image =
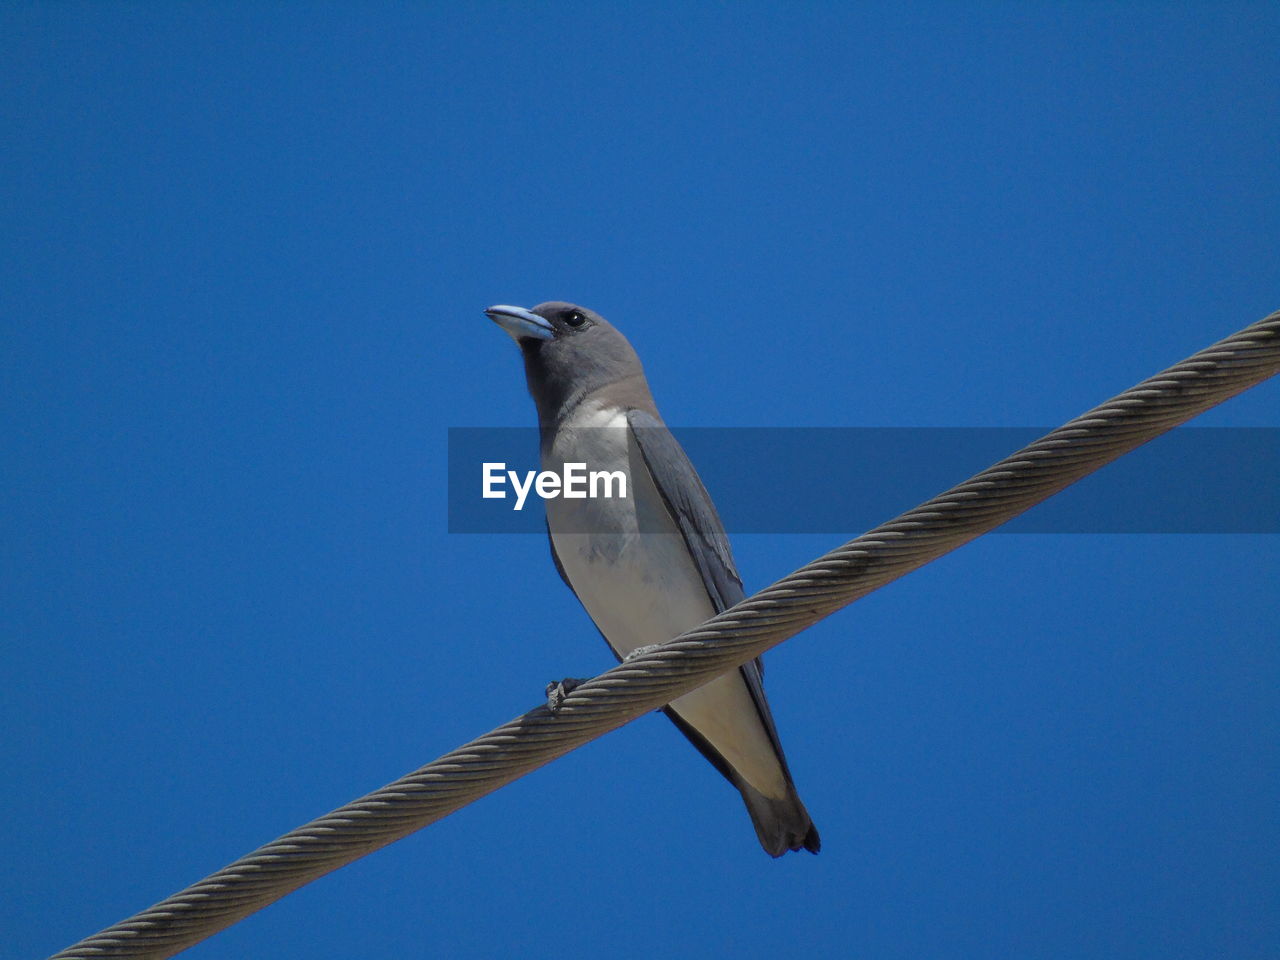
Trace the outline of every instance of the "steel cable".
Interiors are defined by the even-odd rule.
[[[696,628],[575,688],[554,713],[542,705],[390,784],[286,834],[167,899],[56,954],[54,958],[157,958],[171,956],[319,877],[435,821],[581,745],[648,712],[756,656],[866,594],[986,532],[1139,445],[1280,371],[1280,315],[1279,311],[1102,404],[950,490],[830,552]]]

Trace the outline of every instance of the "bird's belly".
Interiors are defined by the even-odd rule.
[[[622,658],[638,647],[663,642],[711,617],[715,611],[681,534],[652,481],[621,414],[601,411],[584,415],[579,429],[563,429],[554,448],[543,459],[544,470],[562,471],[564,462],[584,462],[588,470],[625,468],[629,483],[626,497],[572,499],[558,498],[546,500],[548,523],[556,553],[577,596],[617,654]]]
[[[679,532],[642,532],[633,508],[616,509],[616,504],[602,530],[597,524],[588,532],[552,534],[556,554],[579,599],[614,651],[622,658],[640,646],[665,642],[710,618],[716,612]],[[737,670],[673,701],[671,707],[690,724],[756,789],[770,796],[786,796],[785,781],[772,744],[744,680]],[[555,501],[547,501],[550,528],[556,530]]]
[[[664,642],[711,617],[715,612],[679,534],[587,534],[571,533],[552,536],[558,558],[582,604],[620,658],[639,647]]]

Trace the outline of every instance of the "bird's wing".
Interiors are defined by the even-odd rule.
[[[713,503],[702,482],[682,448],[664,424],[647,412],[632,408],[627,414],[628,424],[650,476],[682,534],[717,612],[721,612],[741,600],[744,595],[740,576],[734,564],[728,539]]]
[[[728,539],[713,502],[683,449],[663,423],[646,411],[631,408],[627,414],[628,425],[650,476],[678,527],[716,611],[721,612],[744,598],[741,579],[734,564]],[[762,681],[763,665],[759,658],[741,666],[740,670],[788,779],[790,778],[775,725],[764,694]],[[667,713],[703,753],[727,776],[724,759],[672,711]]]

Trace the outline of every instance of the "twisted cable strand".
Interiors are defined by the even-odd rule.
[[[542,705],[394,782],[286,834],[167,899],[56,954],[54,959],[169,957],[315,879],[427,825],[560,756],[742,664],[862,596],[990,530],[1139,445],[1280,371],[1280,315],[1279,311],[1111,399],[946,492],[826,554],[690,631],[577,687],[554,714]]]

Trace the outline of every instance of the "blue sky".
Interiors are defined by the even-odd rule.
[[[4,510],[0,516],[1,756],[0,915],[6,957],[42,956],[144,907],[290,828],[396,777],[535,704],[547,679],[602,671],[612,660],[534,536],[446,533],[446,429],[533,423],[515,347],[481,314],[485,305],[569,298],[598,309],[631,336],[667,420],[682,426],[1053,426],[1280,306],[1280,88],[1274,4],[749,4],[183,5],[7,4],[0,12],[0,170]],[[196,948],[190,957],[448,955],[933,957],[1260,956],[1279,952],[1277,542],[1276,536],[1013,535],[985,538],[858,603],[769,655],[769,694],[800,790],[824,837],[820,857],[762,855],[738,798],[662,717],[646,717],[421,833],[304,889]],[[835,535],[734,537],[747,588],[759,588],[861,529]],[[1268,383],[1197,420],[1203,426],[1280,426],[1280,384]]]

